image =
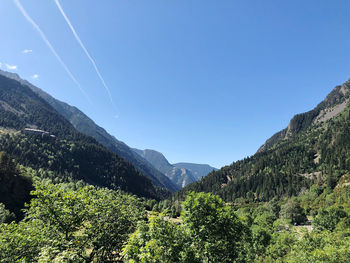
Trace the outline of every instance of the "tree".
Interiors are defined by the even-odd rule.
[[[63,262],[120,262],[120,255],[122,247],[129,236],[135,229],[138,221],[144,219],[144,212],[142,204],[134,197],[110,190],[104,189],[97,189],[92,186],[87,186],[74,190],[70,184],[53,185],[49,183],[37,183],[36,190],[32,193],[37,197],[32,199],[28,210],[25,219],[18,224],[3,225],[0,229],[0,258],[9,258],[8,262],[16,262],[22,260],[30,261],[54,262],[61,258]]]
[[[323,229],[327,229],[328,230],[333,231],[338,223],[340,222],[342,218],[344,218],[348,216],[347,214],[342,208],[333,206],[326,209],[322,209],[324,208],[319,209],[318,213],[313,223],[316,227]]]
[[[173,222],[167,217],[163,215],[155,216],[151,217],[148,223],[141,223],[136,231],[129,240],[123,251],[124,258],[126,262],[185,262],[191,263],[202,262],[247,262],[248,247],[250,243],[250,233],[248,229],[240,220],[234,212],[232,208],[228,206],[218,197],[210,194],[200,193],[192,193],[187,196],[186,200],[183,204],[182,223],[178,224]]]
[[[163,214],[150,216],[148,223],[144,222],[140,223],[137,230],[130,238],[123,250],[123,258],[125,262],[159,263],[168,262],[184,262],[193,263],[200,262],[198,257],[196,255],[189,235],[185,228],[181,225],[177,224],[165,219],[165,215]]]
[[[244,261],[244,244],[248,239],[248,230],[244,224],[239,219],[231,207],[227,206],[219,197],[208,193],[190,193],[187,197],[183,204],[182,219],[191,236],[192,242],[196,250],[197,255],[201,258],[202,262],[237,262],[241,260]]]
[[[15,219],[15,215],[6,209],[4,204],[0,203],[0,224],[3,223],[8,223]]]
[[[299,224],[305,222],[307,219],[305,213],[301,207],[299,201],[298,201],[295,199],[289,199],[285,205],[281,206],[280,216],[282,219],[286,219],[291,220],[291,223],[295,224]]]
[[[17,219],[22,219],[23,215],[21,211],[24,207],[25,202],[29,202],[30,198],[30,192],[33,188],[30,178],[22,176],[19,171],[15,162],[8,154],[4,152],[0,152],[0,203],[4,204],[7,210],[8,210],[16,215]]]

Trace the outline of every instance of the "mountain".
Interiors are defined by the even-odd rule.
[[[332,118],[344,110],[349,101],[350,80],[341,85],[335,87],[327,97],[312,110],[305,113],[298,114],[293,117],[288,126],[288,127],[280,131],[275,134],[264,143],[258,150],[258,152],[264,151],[270,148],[280,141],[285,140],[296,135],[305,130],[318,123],[326,121]]]
[[[77,131],[70,122],[43,99],[31,90],[27,85],[0,74],[0,151],[4,151],[18,162],[21,167],[26,167],[36,176],[51,178],[55,182],[79,180],[98,186],[121,190],[145,197],[159,199],[168,194],[167,190],[154,185],[151,180],[140,173],[128,162],[99,143],[93,138]]]
[[[217,171],[212,173],[198,181],[187,186],[175,194],[175,198],[182,199],[188,192],[193,191],[211,192],[219,195],[227,202],[243,199],[262,201],[268,201],[275,197],[279,198],[287,196],[298,195],[310,187],[313,183],[321,184],[326,183],[330,188],[334,187],[341,176],[350,172],[350,107],[349,103],[350,93],[350,80],[342,85],[335,87],[326,98],[311,111],[295,115],[290,122],[287,128],[275,134],[262,145],[256,154],[226,166]]]
[[[170,164],[163,154],[154,150],[145,149],[145,150],[133,149],[135,152],[144,158],[149,162],[157,169],[164,174],[175,183],[178,187],[182,188],[187,185],[198,180],[202,177],[206,175],[216,169],[206,165],[187,163]]]
[[[67,119],[72,124],[75,129],[84,134],[92,137],[110,150],[131,163],[138,171],[152,180],[155,185],[169,189],[171,191],[175,191],[179,189],[176,185],[171,182],[167,177],[156,169],[148,162],[133,151],[124,143],[118,140],[113,136],[108,133],[82,112],[78,109],[54,98],[53,97],[27,81],[22,79],[16,74],[0,70],[0,75],[2,75],[14,79],[27,86],[47,102],[59,113]]]
[[[209,166],[211,165],[205,164],[186,163],[175,163],[177,164],[173,164],[173,166],[186,169],[190,171],[196,179],[196,180],[200,180],[203,177],[207,175],[211,172],[213,171],[217,171],[219,169]]]

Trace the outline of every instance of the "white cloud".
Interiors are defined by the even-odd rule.
[[[0,69],[2,67],[2,63],[0,61]]]
[[[37,74],[35,74],[31,77],[34,79],[38,79],[39,77],[39,75]]]
[[[27,53],[31,53],[34,51],[29,49],[25,49],[22,51],[25,55]]]
[[[17,70],[17,65],[13,65],[5,64],[7,69],[10,70]]]

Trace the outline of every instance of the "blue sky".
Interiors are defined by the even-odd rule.
[[[106,86],[101,81],[89,59],[77,41],[58,8],[54,0],[20,0],[21,4],[38,26],[91,101],[89,102],[32,25],[25,18],[12,0],[1,0],[0,5],[0,58],[1,68],[18,74],[57,98],[77,107],[112,134],[132,147],[155,149],[163,153],[172,163],[183,161],[209,164],[219,167],[253,154],[268,137],[288,125],[289,120],[294,114],[310,110],[318,103],[337,85],[341,84],[350,77],[350,38],[349,1],[259,1],[151,0],[145,1],[123,0],[116,1],[60,0],[60,4],[87,50],[95,62]],[[110,98],[106,88],[110,89]]]

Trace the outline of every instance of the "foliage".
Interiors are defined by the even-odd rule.
[[[246,262],[248,255],[247,243],[249,243],[250,233],[247,227],[237,216],[232,209],[228,206],[218,197],[210,194],[198,193],[199,194],[191,193],[183,204],[182,223],[178,224],[172,222],[161,214],[151,218],[148,224],[144,223],[140,225],[137,231],[133,234],[124,250],[124,255],[126,262]]]
[[[283,219],[287,219],[291,220],[291,223],[295,224],[299,224],[303,223],[307,220],[306,215],[302,208],[301,207],[299,202],[295,199],[291,199],[287,201],[287,203],[282,206],[281,205],[280,217]]]
[[[196,255],[188,233],[185,228],[180,225],[165,219],[163,214],[158,215],[160,216],[153,215],[149,220],[148,224],[144,222],[140,223],[137,230],[130,238],[123,251],[124,258],[125,262],[144,262],[142,263],[150,262],[154,263],[171,262],[200,262]]]
[[[0,224],[3,223],[8,223],[14,220],[15,218],[15,217],[14,213],[13,213],[6,209],[4,204],[0,203]]]
[[[0,206],[1,204],[0,210],[2,215],[0,221],[7,221],[15,218],[12,216],[15,215],[19,220],[23,216],[21,211],[24,207],[24,202],[29,202],[30,198],[30,191],[33,189],[31,180],[28,177],[21,175],[14,160],[11,159],[9,155],[4,152],[0,152]],[[10,212],[6,212],[5,206]],[[5,207],[1,207],[4,205]]]
[[[321,208],[318,212],[318,213],[313,223],[317,227],[328,230],[333,231],[337,225],[343,218],[347,218],[348,216],[346,212],[340,207],[333,206],[326,209]]]
[[[105,189],[97,189],[91,186],[86,186],[75,190],[66,184],[53,185],[48,183],[37,183],[34,193],[35,197],[31,202],[28,210],[25,219],[18,224],[14,223],[1,225],[0,237],[0,258],[8,260],[2,262],[15,262],[19,260],[33,261],[40,260],[54,261],[65,257],[73,262],[90,262],[94,260],[101,262],[117,262],[122,248],[130,233],[134,231],[137,223],[144,217],[143,206],[136,198]]]

